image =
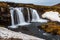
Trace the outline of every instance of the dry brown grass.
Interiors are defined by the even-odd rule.
[[[57,35],[60,35],[60,23],[54,22],[49,22],[45,24],[43,24],[39,27],[42,28],[45,32]]]

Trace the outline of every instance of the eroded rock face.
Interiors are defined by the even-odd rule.
[[[8,8],[0,7],[0,24],[3,25],[7,25],[5,24],[9,25],[8,22],[11,23],[9,22],[10,20],[10,13]]]

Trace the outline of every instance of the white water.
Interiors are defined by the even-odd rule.
[[[27,8],[28,14],[28,22],[30,22],[30,17],[29,8]]]
[[[49,21],[41,18],[40,18],[36,10],[32,9],[31,8],[32,14],[32,21],[30,22],[46,22]]]
[[[28,15],[28,22],[26,22],[24,18],[23,11],[22,13],[23,7],[19,8],[10,8],[11,18],[11,26],[7,26],[10,28],[18,28],[18,26],[23,26],[31,24],[29,23],[30,21],[30,17],[29,10],[27,7]],[[31,8],[32,14],[32,21],[31,22],[46,22],[49,21],[41,18],[40,18],[36,10],[32,9]],[[14,15],[13,17],[14,13],[14,9],[16,11],[17,17],[16,15],[18,22],[16,25],[14,22]]]
[[[17,25],[14,24],[14,17],[13,16],[14,12],[13,14],[14,10],[13,8],[10,8],[11,20],[11,26],[8,26],[8,28],[17,28]]]
[[[21,26],[29,25],[30,23],[25,22],[25,20],[23,14],[21,10],[23,9],[21,8],[15,8],[16,11],[18,16],[19,16],[19,18],[18,25]]]

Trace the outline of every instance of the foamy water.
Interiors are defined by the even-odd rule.
[[[31,9],[32,13],[32,21],[30,22],[39,22],[44,23],[42,22],[47,22],[49,21],[41,18],[40,17],[37,11],[38,10],[32,9]]]

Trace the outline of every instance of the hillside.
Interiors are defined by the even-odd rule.
[[[57,4],[53,6],[60,6],[60,3]]]

